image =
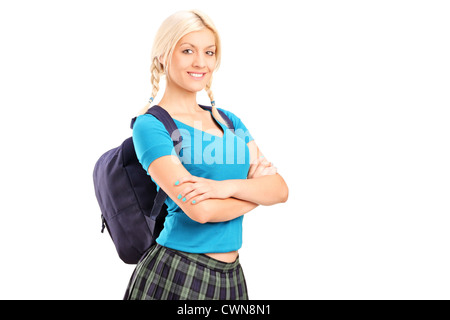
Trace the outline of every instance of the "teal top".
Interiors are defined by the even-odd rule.
[[[179,158],[183,165],[191,175],[219,181],[230,179],[246,179],[250,165],[250,155],[247,143],[253,140],[248,130],[239,118],[231,112],[223,109],[217,108],[225,113],[233,123],[235,130],[230,130],[211,115],[225,132],[222,138],[217,128],[217,135],[205,132],[200,128],[190,126],[174,119],[179,133],[183,138]],[[164,228],[155,242],[166,247],[186,252],[197,253],[229,252],[239,249],[242,245],[242,226],[243,216],[225,222],[201,224],[189,218],[171,198],[167,197],[166,202],[168,209],[168,214],[165,220]],[[146,114],[137,117],[133,130],[133,141],[138,159],[147,172],[150,165],[157,158],[168,155],[176,155],[172,140],[164,125],[152,115]],[[160,187],[156,183],[158,191]]]

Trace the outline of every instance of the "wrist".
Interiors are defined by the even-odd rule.
[[[228,196],[229,197],[235,197],[238,192],[240,183],[239,184],[240,180],[236,179],[232,179],[228,180],[224,180],[222,181],[223,185],[222,187],[225,192]]]

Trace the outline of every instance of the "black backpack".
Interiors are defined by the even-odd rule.
[[[114,243],[119,256],[125,263],[132,264],[138,263],[143,254],[154,244],[162,229],[167,212],[167,206],[164,202],[168,196],[161,188],[158,193],[155,184],[137,159],[131,136],[118,147],[108,151],[99,158],[95,165],[93,175],[95,193],[101,210],[102,230],[106,227]],[[173,137],[173,132],[178,128],[168,112],[156,104],[147,111],[163,123],[170,136]],[[177,155],[179,155],[182,139],[181,135],[175,135],[180,138],[173,142]],[[230,129],[234,130],[232,122],[222,111],[218,110]],[[204,109],[211,110],[211,107],[199,105]],[[131,120],[131,129],[133,127],[136,117]]]

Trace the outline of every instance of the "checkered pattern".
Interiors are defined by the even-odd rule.
[[[164,247],[156,243],[138,264],[130,280],[124,299],[131,300],[248,300],[247,289],[243,271],[238,259],[232,263],[225,263],[211,258],[202,254],[195,254],[182,252]]]

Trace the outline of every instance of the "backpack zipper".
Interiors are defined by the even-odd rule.
[[[104,230],[106,226],[106,220],[104,216],[102,214],[101,216],[102,222],[102,226],[101,233],[104,233]]]

